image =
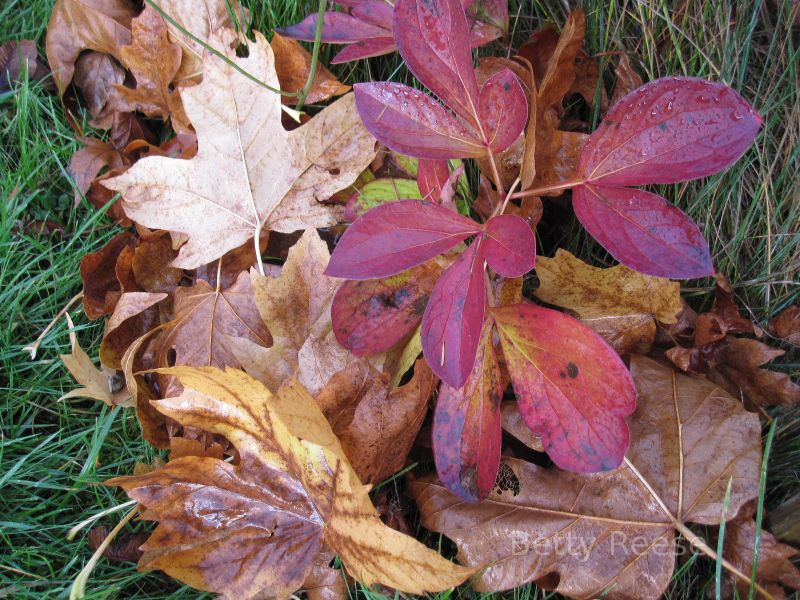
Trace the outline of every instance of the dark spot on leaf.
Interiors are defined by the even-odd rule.
[[[335,176],[340,174],[340,169],[338,168],[333,168],[328,170],[329,174]]]
[[[564,371],[560,371],[559,374],[560,378],[565,379],[566,377],[566,373]]]
[[[569,362],[567,366],[567,372],[570,378],[575,378],[578,376],[579,372],[578,366],[571,362]]]
[[[658,126],[657,126],[660,131],[665,131],[667,128],[667,124],[663,122],[661,123],[659,123]]]
[[[509,91],[511,90],[511,86],[509,82],[505,81],[503,85],[504,91],[508,92]]]

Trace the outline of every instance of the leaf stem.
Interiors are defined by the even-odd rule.
[[[585,181],[577,180],[570,180],[563,183],[526,190],[512,194],[511,198],[514,199],[522,198],[530,196],[540,196],[550,192],[567,189],[583,184]]]
[[[497,206],[491,215],[490,218],[498,215],[502,215],[507,207],[510,200],[514,191],[519,184],[522,179],[518,176],[512,184],[502,203]]]
[[[35,359],[39,347],[47,334],[54,326],[58,321],[75,303],[83,298],[83,292],[80,292],[71,298],[39,335],[33,344],[24,347],[22,350],[26,351],[30,354],[31,360]]]
[[[232,60],[200,38],[196,36],[185,28],[168,14],[153,0],[146,0],[147,4],[154,8],[165,20],[177,29],[183,34],[222,60],[232,68],[260,86],[272,92],[283,96],[298,97],[300,93],[294,92],[286,92],[268,85],[259,79],[240,67]]]
[[[742,572],[728,561],[721,557],[696,534],[683,523],[674,515],[673,515],[664,502],[644,477],[626,456],[624,463],[644,486],[658,504],[664,514],[671,522],[675,529],[679,531],[689,543],[712,559],[721,563],[723,567],[736,577],[747,584],[751,584],[751,578]],[[769,600],[776,600],[773,596],[759,584],[755,583],[755,587],[763,596]]]
[[[500,194],[505,194],[505,190],[499,172],[495,159],[494,155],[491,149],[487,148],[487,154],[490,164],[492,172],[492,177],[494,181],[495,185],[497,189]]]
[[[318,8],[315,26],[315,37],[312,50],[310,69],[307,80],[304,86],[297,96],[298,98],[295,109],[299,111],[301,110],[308,94],[313,86],[317,73],[319,62],[319,56],[321,45],[321,39],[323,27],[325,11],[327,7],[327,0],[320,0]]]

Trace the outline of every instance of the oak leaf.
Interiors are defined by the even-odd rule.
[[[574,311],[583,323],[595,330],[622,355],[631,351],[648,352],[656,334],[656,321],[665,324],[675,323],[682,308],[679,283],[665,279],[641,274],[622,265],[604,269],[590,266],[565,250],[558,249],[554,258],[539,257],[535,270],[541,285],[533,292],[540,300]]]
[[[442,590],[461,583],[474,570],[454,565],[417,541],[382,524],[366,493],[368,488],[358,483],[348,462],[322,445],[296,436],[281,419],[274,407],[274,397],[265,387],[242,372],[229,370],[178,368],[165,371],[178,377],[185,388],[181,396],[154,402],[159,411],[187,426],[200,427],[229,439],[239,452],[238,465],[211,458],[187,457],[172,461],[157,471],[137,477],[121,477],[107,483],[123,487],[128,494],[146,507],[148,516],[160,523],[143,547],[141,569],[160,569],[196,588],[217,592],[228,598],[286,597],[304,584],[324,543],[339,555],[349,573],[367,585],[377,582],[411,593]]]
[[[120,49],[122,64],[135,76],[137,86],[133,89],[120,85],[115,86],[111,102],[113,107],[120,112],[128,112],[139,111],[150,117],[159,117],[165,120],[169,119],[173,129],[179,133],[189,132],[189,123],[182,104],[180,93],[172,84],[181,62],[181,49],[179,45],[169,42],[166,23],[163,18],[153,7],[146,4],[141,14],[132,21],[132,44],[124,46]]]
[[[241,245],[263,229],[288,233],[311,226],[320,227],[335,224],[338,210],[322,203],[333,193],[353,182],[375,156],[375,143],[356,113],[353,95],[345,96],[293,131],[287,132],[281,124],[280,96],[244,77],[226,62],[210,53],[204,60],[203,82],[182,92],[185,110],[198,134],[198,153],[190,160],[156,157],[143,158],[124,174],[104,182],[105,187],[122,193],[125,213],[141,225],[184,233],[189,237],[172,266],[194,269]],[[210,43],[220,49],[233,63],[273,88],[278,86],[273,53],[265,38],[256,32],[256,42],[248,42],[249,56],[239,59],[230,45],[236,34],[227,30],[212,36]]]
[[[431,477],[412,482],[411,490],[421,510],[424,525],[453,539],[459,546],[458,561],[465,565],[490,565],[473,581],[476,591],[504,590],[532,582],[575,598],[658,598],[669,583],[675,563],[675,528],[699,545],[703,542],[683,524],[690,522],[711,525],[719,523],[728,482],[732,477],[732,490],[726,515],[734,519],[747,501],[757,497],[761,454],[760,427],[757,416],[746,412],[738,401],[708,381],[679,374],[647,358],[633,356],[630,364],[639,395],[637,412],[631,417],[632,442],[624,465],[613,471],[589,475],[570,473],[508,458],[503,463],[518,479],[516,490],[494,490],[482,504],[468,505],[446,491],[443,485]]]

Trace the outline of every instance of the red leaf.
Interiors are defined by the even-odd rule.
[[[738,93],[726,85],[694,78],[672,77],[656,80],[629,93],[610,109],[600,126],[590,137],[582,151],[578,166],[578,175],[586,181],[611,186],[673,183],[699,178],[719,172],[734,163],[751,144],[761,125],[761,117]]]
[[[484,269],[484,255],[481,242],[477,241],[470,246],[451,267],[446,270],[435,286],[423,317],[421,332],[423,353],[431,369],[446,383],[455,388],[462,387],[473,368],[484,320],[486,300]]]
[[[323,22],[322,41],[326,43],[342,44],[356,42],[373,38],[387,36],[388,32],[384,29],[361,20],[345,13],[328,11],[324,14]],[[315,37],[317,14],[311,14],[300,22],[292,26],[274,29],[280,34],[295,39],[307,41],[314,41]]]
[[[401,84],[386,82],[359,83],[353,86],[358,111],[366,127],[373,136],[391,149],[414,157],[432,159],[465,158],[483,156],[486,151],[473,129],[468,128],[432,98],[410,87]]]
[[[360,280],[391,276],[424,262],[446,251],[470,236],[480,232],[478,224],[454,212],[435,204],[416,200],[400,200],[372,208],[349,227],[335,248],[325,273],[329,276]]]
[[[528,118],[528,107],[526,95],[516,75],[509,69],[503,69],[490,77],[484,84],[480,91],[479,102],[479,114],[484,136],[493,152],[501,152],[506,149],[517,139],[524,129]]]
[[[393,6],[384,0],[361,0],[357,2],[350,3],[352,16],[360,19],[366,22],[390,31],[392,26],[392,20]]]
[[[540,435],[546,452],[559,468],[579,472],[593,472],[613,469],[621,464],[629,443],[629,430],[624,417],[635,411],[636,393],[630,374],[617,354],[593,331],[573,318],[558,312],[529,304],[518,304],[491,309],[500,337],[504,354],[523,418],[531,431]]]
[[[448,161],[444,160],[430,160],[420,159],[418,165],[417,182],[421,195],[427,200],[433,202],[438,202],[441,195],[442,190],[447,183],[450,175],[450,171]]]
[[[581,185],[573,189],[573,205],[576,216],[590,234],[616,259],[627,266],[642,273],[661,277],[686,279],[706,276],[715,272],[708,246],[698,227],[687,215],[658,195],[638,189],[589,185]]]
[[[535,237],[529,224],[522,218],[515,215],[507,214],[491,218],[485,225],[484,244],[487,264],[495,271],[505,277],[520,277],[532,269],[535,265],[536,251]]]
[[[453,388],[445,383],[441,386],[434,414],[433,429],[433,447],[437,471],[441,480],[452,493],[470,502],[476,502],[486,497],[495,484],[500,461],[502,431],[501,426],[500,404],[503,393],[499,367],[492,344],[492,327],[488,322],[484,328],[473,370],[462,389]]]
[[[469,29],[464,9],[458,0],[397,0],[393,16],[393,32],[398,49],[411,72],[449,107],[470,123],[477,124],[477,112],[475,103],[480,96],[472,62]]]
[[[359,41],[349,45],[342,50],[331,60],[331,64],[338,64],[371,57],[383,55],[394,51],[396,48],[393,37],[377,37]]]
[[[367,355],[387,350],[410,334],[420,322],[437,277],[441,272],[441,267],[430,261],[390,278],[361,281],[347,281],[339,288],[332,302],[331,314],[334,333],[339,343],[357,356]]]

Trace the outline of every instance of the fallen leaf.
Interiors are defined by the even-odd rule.
[[[136,13],[136,4],[127,0],[58,0],[55,4],[47,27],[46,42],[46,53],[59,94],[63,95],[73,78],[76,61],[83,50],[92,50],[113,56],[116,60],[121,62],[120,48],[131,42],[131,22]]]
[[[115,267],[119,256],[125,247],[132,247],[136,241],[135,236],[128,232],[121,232],[112,238],[101,250],[85,254],[81,261],[80,271],[83,282],[83,303],[84,311],[88,318],[94,320],[112,313],[122,292],[120,284],[116,276]]]
[[[698,314],[695,323],[694,343],[699,346],[709,344],[724,339],[728,333],[740,333],[753,334],[760,338],[763,333],[762,329],[751,320],[741,316],[740,310],[734,301],[730,282],[722,275],[716,275],[715,298],[714,303],[710,311]]]
[[[611,101],[612,105],[616,104],[620,99],[643,84],[642,78],[633,68],[627,54],[622,54],[615,70],[615,83],[614,90]]]
[[[190,160],[156,157],[143,158],[121,176],[102,182],[105,187],[122,193],[125,213],[139,224],[189,235],[172,266],[194,269],[243,244],[263,229],[291,232],[311,226],[326,226],[337,222],[337,210],[322,203],[333,193],[353,182],[375,155],[374,141],[358,119],[352,95],[343,97],[302,126],[288,133],[281,125],[280,96],[247,79],[218,57],[209,53],[204,62],[203,82],[182,92],[185,110],[198,134],[198,153]],[[258,79],[275,88],[278,84],[272,51],[265,38],[256,32],[256,42],[248,43],[249,57],[239,59],[230,45],[236,34],[226,31],[212,37],[212,42],[232,61]]]
[[[793,305],[788,307],[770,320],[767,327],[770,334],[796,346],[800,346],[800,306]]]
[[[80,346],[76,336],[72,330],[73,325],[67,316],[70,329],[71,353],[59,356],[80,387],[72,390],[60,397],[59,401],[71,398],[89,398],[103,402],[109,406],[135,406],[134,402],[124,385],[120,385],[121,380],[115,371],[102,366],[99,370],[86,353]]]
[[[137,477],[121,477],[107,483],[123,487],[128,494],[146,507],[148,515],[160,523],[143,547],[142,569],[160,569],[196,588],[220,593],[227,598],[285,597],[301,587],[311,572],[315,558],[325,544],[338,554],[348,571],[367,586],[377,582],[414,594],[450,588],[462,582],[473,570],[456,566],[410,537],[383,526],[366,494],[367,488],[358,484],[348,463],[324,447],[294,436],[275,412],[271,392],[242,372],[230,370],[178,368],[165,371],[178,377],[185,389],[181,396],[154,402],[159,411],[187,426],[198,426],[229,439],[238,450],[239,463],[235,465],[211,458],[192,457],[176,459],[157,471]],[[295,560],[284,560],[290,551]]]
[[[113,104],[112,99],[115,86],[123,83],[126,75],[125,69],[109,54],[93,51],[82,53],[76,61],[73,82],[81,91],[82,96],[92,117],[90,124],[93,128],[108,129],[113,125],[116,108]]]
[[[790,560],[800,554],[798,550],[788,545],[779,543],[772,534],[762,529],[760,536],[760,541],[756,579],[763,586],[774,591],[773,598],[785,598],[782,587],[800,590],[800,571]],[[748,575],[752,572],[756,531],[756,524],[753,517],[755,510],[752,502],[749,510],[745,511],[729,524],[725,532],[723,556],[735,566]],[[742,581],[735,581],[735,585],[743,595],[747,594],[749,586]]]
[[[681,375],[647,358],[633,356],[631,363],[639,398],[637,411],[631,418],[632,442],[624,466],[611,472],[583,475],[544,468],[512,458],[503,459],[505,467],[517,477],[518,491],[497,489],[482,503],[470,506],[451,494],[433,476],[411,482],[410,489],[422,513],[424,526],[449,536],[459,547],[458,559],[463,565],[488,566],[472,583],[476,591],[500,591],[535,582],[546,589],[579,598],[657,598],[667,589],[675,566],[675,527],[686,533],[685,522],[718,525],[729,478],[733,481],[727,516],[734,519],[745,503],[758,495],[761,431],[757,416],[744,411],[739,402],[706,380]]]
[[[679,283],[660,278],[641,274],[622,265],[604,269],[590,266],[563,249],[558,249],[554,258],[538,257],[536,273],[541,285],[533,291],[537,298],[551,304],[574,311],[582,322],[601,334],[621,355],[635,350],[640,353],[649,351],[656,334],[656,321],[666,324],[675,323],[682,308]]]
[[[18,41],[8,41],[0,44],[0,93],[4,93],[9,91],[26,78],[25,74],[27,71],[27,80],[34,82],[42,80],[49,74],[47,67],[39,59],[35,42],[28,40],[20,40]]]
[[[85,145],[72,155],[68,171],[75,182],[75,197],[76,203],[80,201],[82,196],[86,195],[94,181],[103,169],[121,169],[130,163],[121,152],[111,144],[95,138],[85,137],[78,140]]]
[[[173,320],[156,341],[157,347],[156,365],[160,367],[187,365],[191,366],[240,367],[235,355],[228,349],[227,342],[229,337],[243,338],[260,345],[267,346],[271,344],[270,333],[262,321],[257,308],[249,273],[244,270],[233,285],[227,289],[213,288],[201,279],[193,287],[178,287],[174,294]]]
[[[309,75],[311,64],[311,54],[294,39],[286,38],[275,32],[270,44],[275,56],[275,66],[281,90],[288,92],[298,92],[303,89],[306,84]],[[325,101],[334,96],[345,94],[350,90],[350,86],[344,85],[323,65],[319,64],[315,79],[305,99],[305,104],[313,104]],[[289,104],[296,104],[297,98],[285,96],[282,100]]]
[[[106,323],[99,353],[102,364],[110,368],[121,369],[123,357],[131,344],[159,324],[159,316],[158,303],[167,298],[167,294],[163,293],[135,292],[126,292],[121,294],[112,314]]]
[[[151,117],[158,117],[169,121],[175,131],[182,134],[190,131],[190,124],[184,110],[179,91],[173,87],[172,83],[180,66],[182,53],[179,45],[169,42],[166,23],[163,18],[152,6],[146,4],[142,13],[132,21],[132,43],[120,49],[121,62],[135,77],[137,87],[133,89],[120,85],[115,86],[111,104],[118,112],[132,112],[137,111]]]

